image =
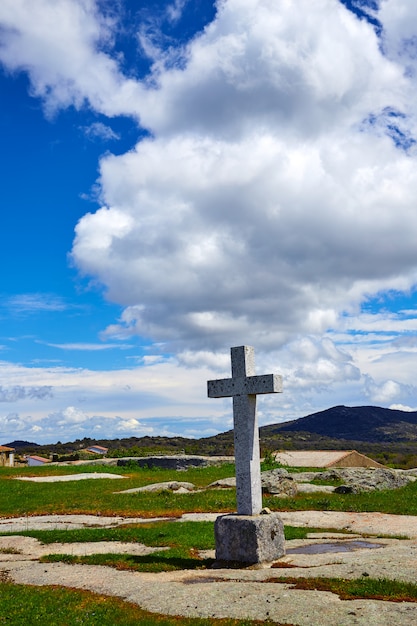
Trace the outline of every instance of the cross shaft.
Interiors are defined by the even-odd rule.
[[[282,391],[282,380],[280,375],[271,375],[255,376],[254,353],[254,348],[250,346],[231,347],[232,378],[208,381],[208,396],[213,398],[226,397],[233,397],[234,440],[236,475],[237,509],[239,515],[258,515],[262,508],[262,497],[260,467],[259,432],[256,409],[256,394],[278,393]]]

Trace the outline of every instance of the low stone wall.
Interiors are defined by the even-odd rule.
[[[134,463],[141,467],[167,469],[180,470],[184,470],[190,467],[206,467],[210,465],[218,465],[227,462],[232,462],[234,461],[233,457],[212,457],[204,456],[182,455],[176,455],[172,456],[161,456],[139,457],[128,457],[117,459],[117,465],[122,467]]]

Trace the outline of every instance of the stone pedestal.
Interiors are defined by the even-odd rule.
[[[239,562],[243,564],[251,564],[275,561],[285,554],[285,544],[283,523],[277,512],[264,515],[241,515],[235,514],[219,516],[215,523],[216,560]]]

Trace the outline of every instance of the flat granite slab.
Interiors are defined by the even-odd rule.
[[[33,560],[5,560],[2,564],[0,555],[0,576],[17,583],[36,585],[57,585],[93,591],[102,595],[115,596],[137,604],[146,610],[156,613],[191,617],[253,619],[297,626],[393,626],[409,626],[417,621],[417,604],[409,602],[398,603],[363,599],[344,601],[331,592],[296,590],[291,584],[279,581],[279,577],[297,577],[324,576],[352,578],[365,575],[415,581],[417,547],[415,542],[396,540],[377,540],[384,543],[384,547],[372,550],[358,550],[352,553],[326,554],[305,556],[297,554],[285,557],[280,568],[250,569],[220,569],[166,572],[157,574],[120,571],[103,566],[73,565],[62,563],[39,563]]]
[[[42,545],[31,537],[1,537],[0,548],[0,579],[34,585],[56,585],[93,591],[103,595],[115,596],[134,603],[151,612],[182,616],[268,620],[295,626],[391,626],[409,626],[417,621],[417,604],[409,602],[398,603],[363,599],[344,601],[331,592],[296,590],[291,584],[278,581],[283,577],[299,578],[318,577],[356,578],[366,576],[415,582],[417,567],[417,541],[388,538],[366,537],[366,542],[377,545],[374,549],[360,548],[347,552],[308,553],[309,546],[331,541],[346,543],[359,537],[338,533],[311,535],[307,539],[286,541],[288,554],[278,560],[271,566],[259,568],[219,569],[167,572],[157,574],[120,571],[108,567],[59,563],[40,563],[36,560],[43,553],[60,553],[89,554],[112,550],[139,554],[149,549],[141,544],[99,543]],[[334,528],[338,526],[343,529],[361,525],[375,534],[387,534],[408,527],[410,535],[417,530],[417,518],[376,513],[340,513],[311,511],[285,513],[286,523]],[[149,522],[142,518],[131,518],[72,515],[68,516],[42,516],[8,520],[0,519],[0,531],[10,530],[11,521],[21,530],[37,527],[49,528],[58,527],[103,526],[111,527],[127,523]],[[293,548],[308,548],[301,553],[292,553]],[[182,519],[203,519],[189,514]]]
[[[356,533],[376,535],[381,534],[388,536],[402,536],[417,540],[417,516],[384,514],[377,512],[367,512],[361,513],[325,511],[292,511],[278,513],[285,525],[329,529],[339,529]],[[146,523],[153,521],[172,520],[172,517],[162,517],[154,518],[111,516],[81,515],[38,515],[10,518],[0,518],[0,532],[17,532],[26,530],[83,528],[88,527],[114,527],[125,524]],[[193,521],[215,521],[221,513],[186,513],[176,520],[180,522]]]
[[[44,515],[10,518],[0,518],[0,533],[6,533],[23,532],[29,530],[68,530],[84,528],[111,528],[126,524],[130,524],[147,523],[151,521],[157,521],[172,520],[172,518],[166,517],[147,519],[148,518],[112,516],[78,515]]]
[[[46,483],[59,482],[76,481],[90,479],[121,479],[126,477],[124,476],[115,474],[107,473],[102,473],[95,472],[91,473],[86,473],[65,475],[45,476],[34,477],[20,476],[14,477],[15,480]]]

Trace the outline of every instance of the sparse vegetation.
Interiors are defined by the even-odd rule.
[[[337,594],[342,600],[365,599],[373,599],[396,602],[417,602],[417,586],[416,584],[388,579],[375,579],[365,576],[357,579],[317,578],[304,578],[282,577],[269,579],[265,582],[289,583],[296,589],[327,591]]]
[[[53,587],[45,587],[39,588],[21,585],[0,581],[0,625],[17,626],[24,624],[32,624],[41,623],[45,626],[54,626],[58,623],[67,626],[113,626],[118,623],[127,626],[183,626],[254,626],[265,622],[256,621],[227,619],[180,618],[161,615],[145,611],[136,605],[116,598],[103,596],[89,592]]]
[[[184,522],[175,524],[168,522],[155,522],[155,523],[132,525],[110,529],[96,528],[78,529],[72,530],[30,531],[18,533],[27,536],[35,537],[44,544],[52,544],[56,542],[68,543],[68,554],[49,555],[42,558],[42,562],[62,562],[74,564],[106,565],[121,570],[130,570],[146,572],[172,571],[178,569],[200,569],[210,567],[213,562],[213,558],[202,558],[199,554],[199,550],[214,550],[214,524],[210,522]],[[70,544],[74,542],[94,542],[97,541],[115,541],[139,543],[154,547],[169,548],[148,555],[140,556],[125,554],[94,554],[87,556],[75,556],[71,554]],[[303,528],[286,526],[285,531],[286,540],[305,538],[307,534],[315,531],[323,533],[322,529]]]
[[[270,450],[266,450],[268,451],[265,451],[263,460],[261,463],[261,471],[266,471],[279,468],[283,466],[282,465],[276,461],[275,457],[272,451]]]
[[[168,491],[121,494],[113,492],[175,479],[192,482],[198,487],[204,487],[216,480],[234,475],[234,465],[228,464],[203,468],[191,468],[180,475],[173,470],[149,469],[132,464],[125,467],[107,467],[106,472],[124,475],[124,480],[88,480],[58,483],[36,483],[12,480],[19,475],[35,476],[103,471],[95,466],[53,466],[29,468],[0,468],[0,516],[9,516],[62,513],[84,513],[148,517],[160,516],[175,517],[185,512],[235,511],[235,489],[212,489],[196,493],[178,494]],[[154,572],[178,569],[194,569],[210,567],[212,560],[200,555],[198,551],[212,549],[214,540],[213,524],[208,522],[161,522],[118,527],[110,529],[94,528],[66,531],[29,531],[21,534],[33,536],[45,543],[83,541],[133,541],[152,546],[169,548],[146,556],[112,554],[77,557],[70,554],[44,557],[47,562],[87,563],[110,566],[119,569]],[[123,623],[172,625],[179,622],[174,618],[151,615],[135,606],[113,599],[82,592],[48,588],[37,589],[12,584],[3,576],[0,580],[0,622],[16,626],[22,623],[23,609],[25,623],[41,621],[47,625],[57,623],[50,618],[59,612],[65,625],[81,623],[88,625]],[[264,496],[264,504],[273,510],[302,510],[377,511],[389,513],[417,515],[417,481],[397,490],[356,494],[301,494],[284,500],[273,496]],[[361,598],[375,598],[393,601],[417,601],[417,589],[415,585],[387,580],[374,580],[369,577],[352,581],[343,579],[277,578],[273,581],[290,583],[300,589],[318,589],[338,593],[342,599]],[[181,617],[181,623],[191,626],[253,624],[258,622],[235,620],[187,620]],[[285,527],[286,539],[301,538],[314,529]],[[277,467],[271,451],[266,450],[263,470]]]

